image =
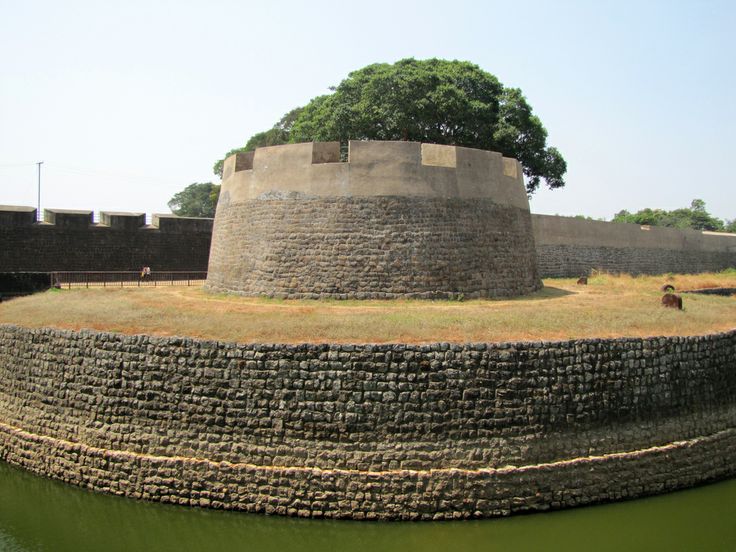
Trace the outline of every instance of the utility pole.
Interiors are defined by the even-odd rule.
[[[40,201],[41,193],[41,166],[43,163],[43,161],[36,163],[38,167],[38,196],[37,217],[37,221],[43,219],[40,207],[41,203]]]

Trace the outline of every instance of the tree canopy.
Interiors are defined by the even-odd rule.
[[[192,183],[183,190],[175,194],[167,204],[173,213],[180,216],[201,217],[214,217],[220,189],[220,186],[212,183]]]
[[[313,141],[382,140],[405,140],[470,147],[495,151],[518,159],[524,168],[528,193],[533,194],[543,179],[549,188],[563,187],[566,162],[557,149],[546,145],[547,132],[519,89],[504,87],[495,76],[468,62],[433,59],[425,60],[405,59],[392,64],[373,64],[353,72],[327,95],[315,97],[306,106],[289,111],[273,128],[250,137],[244,147],[230,152],[249,151],[261,146]],[[221,175],[223,159],[214,165],[215,174]]]
[[[718,231],[724,231],[731,232],[736,231],[736,220],[725,222],[707,212],[704,201],[700,199],[694,199],[689,208],[682,208],[669,211],[661,209],[646,208],[633,213],[623,210],[615,214],[612,222],[621,222],[645,225],[662,226],[678,228],[687,228],[699,230]]]

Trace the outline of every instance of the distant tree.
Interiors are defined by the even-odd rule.
[[[699,230],[723,231],[725,226],[723,221],[709,214],[706,209],[704,200],[694,199],[691,203],[690,208],[682,208],[670,211],[647,208],[633,213],[623,210],[614,215],[613,222],[623,222],[643,225],[662,226],[678,228],[687,228]]]
[[[167,204],[174,214],[181,216],[200,217],[214,217],[218,198],[219,196],[220,186],[212,183],[192,183],[183,190],[175,194]]]
[[[434,59],[424,60],[405,59],[393,64],[373,64],[353,72],[327,95],[316,97],[305,106],[290,112],[270,130],[253,136],[245,147],[287,142],[370,140],[403,140],[463,146],[497,151],[520,160],[527,180],[527,193],[532,194],[544,179],[549,189],[563,187],[566,162],[557,149],[546,145],[547,132],[518,88],[506,88],[493,76],[472,63]],[[221,165],[215,164],[215,172],[221,175]]]
[[[728,221],[726,221],[724,229],[725,232],[736,233],[736,217],[735,219]]]

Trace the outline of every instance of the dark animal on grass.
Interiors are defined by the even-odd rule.
[[[666,293],[662,298],[662,305],[669,308],[676,308],[682,311],[682,299],[680,296],[670,293]]]
[[[577,280],[577,284],[580,285],[587,285],[588,283],[588,278],[586,277],[582,277]]]

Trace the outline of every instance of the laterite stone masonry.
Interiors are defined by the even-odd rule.
[[[0,459],[48,476],[99,491],[164,502],[298,516],[367,519],[448,519],[493,516],[621,499],[662,492],[735,475],[736,458],[736,331],[697,337],[598,339],[557,342],[400,345],[315,345],[239,344],[185,339],[24,328],[0,325]]]

